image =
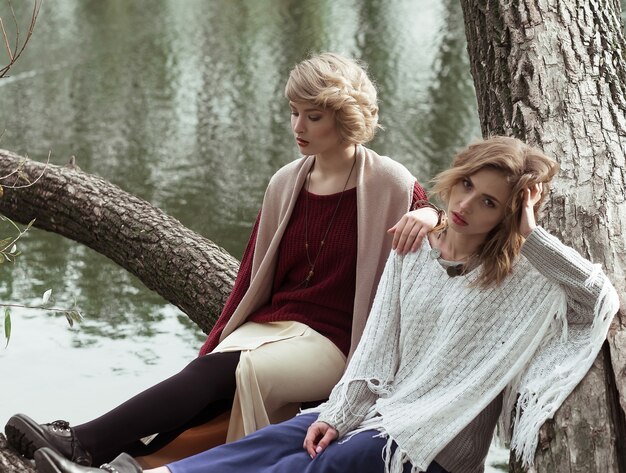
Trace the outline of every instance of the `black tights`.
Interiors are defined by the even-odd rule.
[[[110,460],[123,451],[135,456],[148,454],[157,450],[188,428],[205,422],[230,409],[235,391],[235,372],[241,352],[228,352],[211,354],[197,358],[189,364],[179,373],[135,396],[104,415],[74,428],[75,434],[84,448],[91,453],[96,465]],[[138,440],[156,432],[160,433],[147,447]]]

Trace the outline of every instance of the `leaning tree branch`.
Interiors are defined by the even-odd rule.
[[[21,188],[5,188],[0,201],[0,212],[15,221],[25,223],[35,219],[34,227],[57,233],[85,245],[106,256],[136,276],[147,286],[178,307],[206,333],[210,330],[231,290],[238,267],[237,260],[216,244],[191,230],[149,203],[96,176],[84,172],[75,167],[63,167],[37,162],[0,149],[0,175],[5,175],[20,167],[20,177],[24,183],[38,180],[36,184]]]
[[[178,307],[206,333],[210,330],[231,290],[238,267],[238,261],[211,241],[185,227],[181,223],[145,201],[96,176],[81,171],[73,165],[62,167],[34,161],[0,149],[0,176],[12,176],[11,185],[7,186],[6,181],[0,182],[3,191],[0,195],[0,213],[20,223],[26,223],[35,218],[35,227],[54,232],[83,244],[108,257],[135,275],[147,286]],[[8,473],[35,473],[31,464],[6,444],[6,439],[0,433],[0,471]]]

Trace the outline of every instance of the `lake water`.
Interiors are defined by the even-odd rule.
[[[480,135],[474,91],[468,65],[461,8],[456,0],[213,0],[45,0],[32,41],[9,78],[0,80],[0,130],[5,129],[0,146],[41,161],[51,152],[52,163],[63,164],[73,155],[81,169],[98,175],[147,200],[240,258],[270,174],[298,155],[289,130],[289,108],[281,93],[289,69],[309,52],[329,50],[364,59],[380,90],[382,131],[371,147],[404,163],[423,183],[448,164],[455,150]],[[13,336],[7,349],[0,348],[0,423],[16,412],[24,412],[43,422],[63,417],[74,423],[85,421],[182,368],[195,354],[205,336],[184,314],[144,287],[141,282],[94,251],[57,236],[34,229],[18,244],[23,254],[15,265],[0,266],[0,297],[5,303],[36,304],[47,289],[52,289],[55,306],[67,307],[75,301],[85,315],[84,322],[70,329],[62,317],[38,310],[13,309]],[[493,447],[488,471],[497,471],[493,464],[507,462],[508,451]],[[32,2],[23,0],[16,5],[19,22],[25,28]],[[0,2],[0,15],[6,22],[9,17],[5,2]]]

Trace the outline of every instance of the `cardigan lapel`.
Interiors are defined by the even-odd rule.
[[[220,337],[220,341],[230,334],[246,320],[249,314],[256,310],[269,300],[275,271],[279,245],[291,216],[292,212],[313,160],[313,156],[306,156],[283,167],[271,179],[264,197],[253,260],[250,285],[237,308],[226,325]]]

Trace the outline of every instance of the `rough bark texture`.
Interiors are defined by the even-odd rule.
[[[590,372],[549,423],[542,429],[540,446],[536,456],[537,472],[596,472],[600,473],[626,472],[625,426],[626,392],[626,318],[624,311],[626,296],[626,206],[624,194],[626,187],[626,67],[623,60],[625,46],[620,19],[620,6],[618,0],[462,0],[471,67],[476,90],[483,135],[500,134],[515,136],[541,148],[560,162],[561,170],[553,188],[542,224],[554,234],[595,262],[601,262],[619,292],[622,308],[611,329],[607,343]],[[511,471],[523,471],[512,460]]]
[[[0,473],[34,473],[35,469],[31,466],[31,462],[20,457],[12,448],[7,445],[5,436],[0,433]]]
[[[100,178],[81,171],[74,166],[62,167],[49,165],[41,179],[31,186],[18,189],[4,188],[4,194],[0,201],[0,213],[22,223],[35,219],[35,227],[54,232],[84,244],[111,259],[135,275],[147,286],[181,309],[206,332],[211,328],[231,290],[238,267],[236,259],[209,240],[183,226],[180,222],[164,213],[147,202],[128,193]],[[0,175],[5,176],[18,167],[31,183],[44,171],[44,164],[23,158],[5,150],[0,150]],[[23,177],[16,185],[26,183]],[[5,180],[4,185],[14,184]]]

